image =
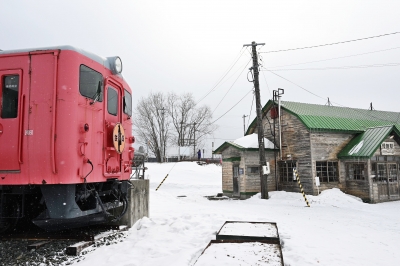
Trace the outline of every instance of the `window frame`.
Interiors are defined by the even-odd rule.
[[[339,166],[338,161],[332,161],[326,160],[328,161],[315,161],[315,171],[317,176],[319,177],[320,183],[337,183],[339,178]],[[336,166],[336,171],[332,170],[330,170],[335,168]]]
[[[346,168],[346,179],[348,180],[363,181],[367,180],[366,175],[366,166],[367,164],[366,163],[354,162],[350,162],[345,164]]]
[[[1,104],[0,117],[3,119],[13,119],[18,118],[19,112],[19,103],[21,82],[20,81],[21,75],[16,73],[14,74],[9,73],[11,74],[7,74],[1,75]],[[12,88],[7,88],[6,79],[6,78],[10,78],[8,77],[17,77],[17,81],[16,90]],[[5,112],[5,95],[7,95],[12,96],[6,99],[9,107],[11,105],[10,112]],[[11,86],[15,86],[12,83]],[[4,114],[8,114],[5,117]]]
[[[289,161],[280,161],[278,162],[279,176],[279,181],[282,183],[290,183],[298,181],[295,179],[293,179],[293,168],[296,168],[297,170],[297,161],[291,160]]]
[[[118,112],[119,104],[118,90],[114,88],[111,86],[107,86],[107,111],[110,115],[117,116],[118,116]],[[116,104],[114,109],[114,106],[111,104],[110,104],[110,100],[113,100],[115,98],[117,99],[114,101]],[[113,95],[110,96],[110,92],[112,91],[115,92],[115,96],[113,97],[112,97]],[[110,112],[110,107],[112,107],[113,108]],[[111,112],[112,110],[113,112],[115,108],[115,113]]]
[[[123,112],[130,117],[132,116],[132,94],[130,93],[125,89],[124,90],[123,107]],[[126,97],[128,94],[130,98],[130,102],[128,103],[126,101]],[[128,110],[128,105],[129,103],[130,108]]]
[[[247,166],[247,175],[259,175],[260,173],[260,168],[259,166],[255,166],[251,165],[252,166]],[[257,169],[257,171],[252,171],[256,169]]]
[[[103,102],[104,96],[104,76],[99,72],[87,66],[88,65],[81,64],[79,68],[79,91],[82,96],[89,99],[98,101],[99,102]],[[83,88],[83,84],[91,84],[89,83],[82,83],[83,79],[82,75],[83,75],[82,67],[84,67],[93,72],[93,74],[97,73],[100,77],[101,75],[101,80],[97,80],[96,83],[98,84],[97,86],[101,85],[100,86],[101,92],[99,96],[100,97],[96,97],[97,93],[98,87],[92,93],[91,89],[89,92],[86,87],[84,91]],[[100,83],[100,84],[97,83],[101,82]]]

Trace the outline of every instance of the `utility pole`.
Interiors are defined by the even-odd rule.
[[[245,135],[245,131],[246,133],[245,128],[245,118],[249,116],[248,115],[244,115],[242,116],[243,120],[243,124],[244,132],[244,137]]]
[[[254,78],[253,83],[254,83],[256,102],[257,123],[258,131],[259,157],[260,159],[260,175],[261,197],[263,199],[268,199],[267,175],[264,175],[263,168],[266,164],[265,154],[264,135],[264,131],[262,123],[261,104],[260,96],[259,81],[259,69],[257,53],[256,49],[257,45],[265,45],[265,43],[257,43],[253,41],[251,44],[246,44],[242,46],[252,46],[252,51],[253,67],[249,70],[253,70]]]
[[[196,138],[195,134],[196,130],[196,122],[194,122],[193,125],[194,140],[193,144],[194,154],[195,159],[196,157]]]
[[[161,144],[161,150],[160,155],[161,163],[165,162],[164,161],[165,152],[164,141],[164,122],[165,108],[163,107],[160,109],[157,110],[161,110],[162,119],[161,132],[161,136],[160,140]]]

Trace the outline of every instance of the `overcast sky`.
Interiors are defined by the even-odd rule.
[[[123,63],[123,75],[132,88],[134,106],[141,97],[145,97],[151,92],[192,92],[196,100],[203,98],[210,90],[215,89],[198,104],[207,104],[214,110],[213,118],[217,119],[233,106],[237,104],[231,111],[217,121],[219,128],[205,146],[206,156],[210,156],[212,140],[215,149],[225,141],[243,136],[243,115],[250,115],[250,122],[255,118],[255,107],[253,103],[252,84],[247,81],[250,53],[243,45],[253,42],[266,43],[264,47],[259,46],[263,69],[280,69],[273,72],[265,71],[260,72],[260,87],[263,106],[272,96],[272,91],[281,88],[286,92],[281,100],[320,104],[326,104],[328,96],[334,105],[367,109],[371,101],[375,110],[400,111],[399,97],[400,79],[400,34],[396,34],[354,42],[308,49],[272,53],[268,51],[284,50],[352,40],[391,33],[400,32],[400,0],[361,1],[349,0],[342,1],[304,0],[281,1],[232,0],[226,1],[218,0],[151,0],[141,1],[71,0],[67,1],[43,0],[28,1],[15,0],[2,3],[0,10],[0,22],[1,28],[0,49],[4,50],[62,45],[72,45],[103,56],[121,56]],[[236,60],[237,62],[219,85],[214,87]]]

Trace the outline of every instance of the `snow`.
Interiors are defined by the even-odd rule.
[[[242,137],[237,139],[233,141],[234,143],[239,145],[245,148],[259,148],[258,139],[258,135],[254,133],[253,134]],[[264,147],[268,149],[272,149],[274,148],[274,144],[270,141],[268,139],[264,138]]]
[[[345,194],[338,189],[325,190],[318,196],[306,195],[311,207],[307,208],[301,193],[269,192],[270,199],[262,200],[258,194],[247,200],[227,200],[211,201],[204,197],[222,192],[221,167],[214,165],[199,166],[194,162],[179,162],[181,163],[147,164],[148,170],[146,176],[150,181],[150,218],[146,217],[140,220],[127,232],[124,241],[113,245],[100,247],[86,255],[84,260],[73,265],[120,265],[124,266],[169,265],[193,265],[211,240],[215,240],[216,234],[226,221],[275,222],[278,228],[285,265],[397,265],[400,260],[398,245],[400,238],[400,201],[375,204],[367,204],[355,197]],[[204,266],[217,264],[213,255],[201,259]],[[238,255],[246,256],[247,252],[230,246]],[[169,175],[157,192],[155,189],[168,173]]]
[[[256,242],[248,243],[225,243],[211,244],[199,258],[195,265],[198,266],[202,266],[219,265],[217,266],[247,265],[251,266],[258,265],[263,265],[278,266],[282,265],[280,255],[279,246],[275,244],[269,244]]]
[[[278,233],[276,229],[275,224],[267,223],[260,223],[240,222],[231,222],[225,224],[218,233],[218,235],[241,236],[248,236],[263,237],[276,238],[278,237]]]

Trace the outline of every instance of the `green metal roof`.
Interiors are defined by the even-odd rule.
[[[257,151],[260,149],[256,148],[247,148],[230,141],[226,142],[225,142],[215,150],[214,151],[213,153],[216,154],[222,154],[222,151],[229,147],[230,146],[242,151]],[[263,150],[273,150],[275,149],[266,148]],[[276,150],[278,150],[277,148]]]
[[[309,130],[324,131],[339,131],[337,132],[349,131],[355,133],[359,133],[364,131],[368,128],[384,126],[395,125],[397,129],[400,129],[400,113],[394,112],[371,110],[353,108],[322,105],[293,102],[281,101],[281,107],[285,110],[299,118],[299,119]],[[247,130],[246,135],[253,133],[256,127],[256,119],[254,119]],[[273,100],[269,100],[262,110],[263,113],[267,112],[274,104]]]
[[[370,128],[355,137],[342,149],[337,156],[339,159],[362,158],[370,158],[393,130],[398,134],[398,131],[392,126],[386,126],[380,127]]]

